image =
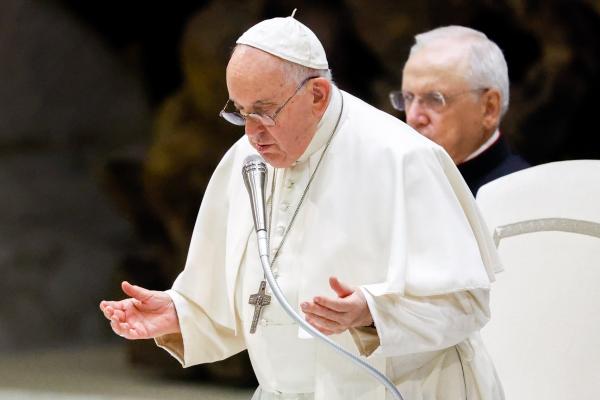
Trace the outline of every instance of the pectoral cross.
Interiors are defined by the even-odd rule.
[[[254,305],[255,308],[252,322],[250,330],[251,335],[255,333],[256,329],[263,307],[270,304],[271,299],[270,295],[265,294],[266,286],[266,281],[262,280],[260,284],[259,289],[257,293],[253,294],[249,297],[249,304]]]

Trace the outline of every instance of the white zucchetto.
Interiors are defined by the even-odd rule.
[[[315,34],[306,26],[294,18],[294,13],[291,17],[279,17],[265,20],[255,25],[249,29],[239,37],[236,43],[250,46],[291,62],[315,69],[327,69],[329,68],[324,48]]]

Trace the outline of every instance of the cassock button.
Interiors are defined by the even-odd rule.
[[[289,203],[285,202],[283,202],[282,204],[281,202],[279,209],[280,207],[280,211],[287,211],[289,208]]]
[[[286,183],[286,187],[287,189],[291,189],[294,186],[295,182],[291,179],[287,179]]]
[[[263,317],[260,321],[260,325],[262,326],[266,326],[267,324],[267,320],[264,318]]]
[[[279,225],[277,228],[277,234],[282,235],[285,231],[285,226]]]

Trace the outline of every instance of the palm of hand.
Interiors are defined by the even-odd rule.
[[[122,287],[123,291],[132,297],[121,301],[102,301],[99,306],[109,321],[114,332],[123,337],[130,339],[146,339],[180,331],[174,304],[169,295],[163,292],[149,290],[123,282]]]
[[[151,338],[164,333],[171,319],[165,314],[168,314],[168,309],[171,304],[167,299],[160,299],[153,296],[143,301],[136,299],[128,299],[124,300],[123,319],[118,322],[127,324],[130,330],[133,329],[140,338]]]
[[[367,302],[361,291],[341,283],[337,278],[333,277],[330,280],[330,285],[339,297],[333,298],[322,296],[315,296],[312,301],[302,302],[301,307],[305,314],[307,322],[324,334],[329,335],[343,332],[350,328],[370,325],[373,321]]]

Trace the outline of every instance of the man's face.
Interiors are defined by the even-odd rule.
[[[414,100],[406,110],[406,122],[412,127],[425,136],[443,147],[457,164],[461,162],[484,143],[488,135],[483,126],[483,118],[485,107],[480,100],[481,91],[474,91],[468,84],[464,74],[466,63],[460,52],[453,52],[448,43],[440,45],[432,45],[418,51],[411,56],[404,67],[402,89],[404,93],[411,93],[415,96]],[[428,94],[434,92],[440,92],[446,100],[446,105],[440,109],[435,110],[427,106],[427,102],[421,100]]]
[[[228,65],[226,77],[229,96],[236,108],[244,113],[256,113],[271,116],[293,95],[291,99],[277,115],[274,126],[266,126],[252,118],[246,118],[245,132],[251,144],[270,165],[280,168],[290,167],[304,152],[315,134],[318,119],[312,110],[311,81],[309,81],[294,95],[298,83],[285,78],[280,59],[261,51],[247,46],[239,46],[234,52]]]

